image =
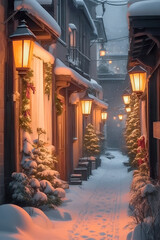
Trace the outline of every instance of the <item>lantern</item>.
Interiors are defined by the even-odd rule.
[[[103,111],[101,113],[101,119],[103,120],[107,120],[107,116],[108,116],[107,112]]]
[[[116,120],[116,116],[113,116],[113,120]]]
[[[13,50],[14,58],[16,69],[19,73],[20,74],[25,74],[26,72],[30,67],[31,61],[33,54],[33,50],[34,42],[36,39],[35,35],[31,32],[26,24],[25,20],[23,20],[12,35],[10,37],[12,41],[13,45]]]
[[[123,115],[121,114],[119,114],[118,117],[121,122],[123,119]]]
[[[89,115],[91,111],[92,103],[93,100],[89,97],[87,93],[86,94],[81,101],[82,109],[82,114],[87,115]]]
[[[124,104],[127,104],[125,105],[130,104],[130,95],[128,94],[124,94],[123,97]]]
[[[146,83],[147,74],[145,70],[146,69],[144,69],[140,66],[136,66],[134,67],[128,72],[130,77],[132,88],[133,92],[136,92],[138,94],[142,94],[144,92]]]
[[[127,113],[131,112],[131,107],[126,107],[126,111]]]
[[[106,54],[106,50],[103,44],[102,45],[102,46],[99,53],[100,55],[100,57],[104,57]]]

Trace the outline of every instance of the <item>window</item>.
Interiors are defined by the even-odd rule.
[[[77,44],[76,43],[76,37],[77,29],[75,25],[71,23],[69,25],[69,45],[72,49],[74,47],[75,48]]]
[[[66,0],[58,0],[57,11],[57,19],[59,26],[60,24],[61,30],[61,39],[64,41],[66,41]]]

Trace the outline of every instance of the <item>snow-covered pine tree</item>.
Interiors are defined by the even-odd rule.
[[[100,152],[100,146],[99,139],[96,134],[93,126],[91,123],[89,123],[86,128],[85,131],[85,133],[83,141],[83,152],[85,156],[97,156]]]
[[[53,152],[54,152],[54,147],[47,144],[40,139],[40,135],[45,133],[45,131],[38,127],[37,131],[38,135],[38,139],[33,142],[30,137],[29,133],[25,132],[24,135],[23,157],[21,163],[22,168],[22,172],[18,173],[12,173],[12,181],[10,184],[12,194],[12,198],[15,203],[22,206],[27,205],[39,207],[39,206],[44,205],[50,206],[57,205],[61,204],[61,198],[65,197],[65,193],[64,188],[68,188],[68,184],[59,178],[59,172],[55,171],[57,161],[56,157]]]
[[[138,145],[137,141],[140,136],[141,136],[140,123],[139,104],[139,100],[136,94],[134,93],[132,93],[131,96],[131,101],[130,105],[132,110],[130,113],[128,113],[126,121],[126,126],[124,136],[125,136],[126,144],[128,152],[128,155],[130,160],[130,164],[133,166],[134,166],[134,162],[133,162],[136,156],[137,152]]]

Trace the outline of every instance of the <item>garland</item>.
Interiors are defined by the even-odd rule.
[[[56,112],[58,116],[62,114],[63,110],[63,104],[62,100],[58,98],[56,92],[55,94],[55,102]]]
[[[50,63],[44,63],[45,76],[44,78],[45,90],[44,90],[46,95],[48,95],[48,99],[50,98],[52,83],[52,64]]]
[[[33,83],[31,79],[33,76],[33,71],[31,70],[30,69],[24,77],[23,76],[22,83],[22,102],[21,111],[19,119],[19,123],[21,128],[26,132],[32,133],[32,130],[30,125],[31,121],[30,104],[30,91],[31,89],[34,95],[35,91],[35,88]]]

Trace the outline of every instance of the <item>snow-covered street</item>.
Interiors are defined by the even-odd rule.
[[[127,237],[127,233],[131,231],[126,227],[131,220],[131,219],[128,215],[128,207],[129,189],[132,177],[132,172],[128,173],[126,168],[122,163],[127,161],[127,157],[122,155],[119,151],[113,151],[110,153],[116,157],[110,160],[104,156],[101,157],[102,161],[102,166],[98,169],[93,171],[93,174],[86,183],[84,180],[82,186],[70,186],[70,188],[67,192],[67,200],[63,204],[63,205],[55,210],[46,211],[45,214],[54,222],[55,232],[55,239],[67,240],[84,240],[82,239],[91,240],[125,240]]]

